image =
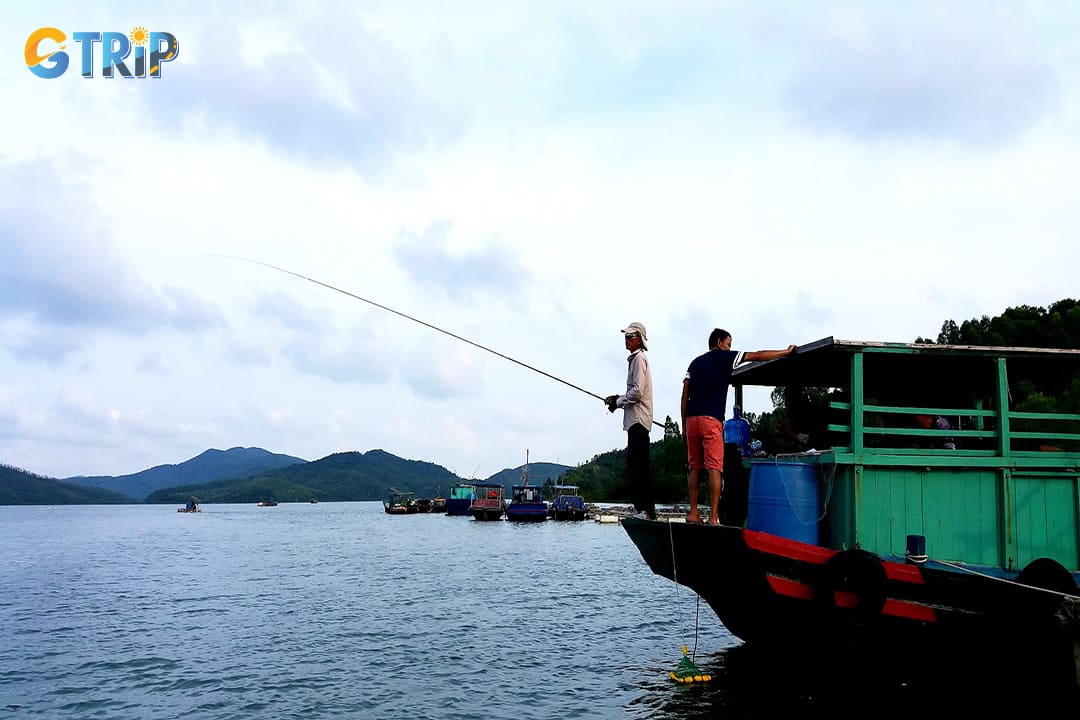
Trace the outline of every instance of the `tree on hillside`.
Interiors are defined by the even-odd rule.
[[[936,344],[952,344],[982,346],[1014,346],[1047,348],[1080,349],[1080,302],[1073,299],[1062,299],[1046,307],[1023,306],[1007,308],[1001,315],[992,318],[988,316],[966,320],[958,325],[955,320],[945,320],[936,339]],[[934,341],[919,337],[915,343],[933,343]]]
[[[951,319],[944,321],[936,340],[918,337],[914,343],[925,344],[1080,349],[1080,302],[1072,299],[1062,299],[1046,307],[1021,306],[1008,308],[999,316],[974,318],[959,323]],[[805,430],[808,437],[804,441],[797,436],[812,424],[798,421],[799,409],[808,410],[806,417],[826,418],[830,396],[829,388],[790,388],[778,387],[770,394],[774,410],[758,415],[747,413],[754,438],[762,440],[763,445],[771,454],[828,446],[823,427]],[[1080,412],[1080,376],[1041,368],[1038,375],[1024,376],[1022,365],[1011,366],[1009,379],[1013,410],[1021,412]]]

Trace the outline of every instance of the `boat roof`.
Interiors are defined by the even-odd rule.
[[[555,490],[577,490],[581,487],[577,485],[571,485],[555,484],[550,487]]]
[[[779,386],[794,384],[806,386],[844,387],[850,384],[851,369],[850,358],[855,353],[872,355],[879,372],[896,373],[895,377],[916,375],[930,377],[943,384],[971,385],[971,375],[984,373],[990,359],[1003,358],[1009,360],[1010,376],[1013,368],[1035,372],[1053,365],[1080,373],[1080,350],[1048,348],[924,344],[850,340],[827,337],[817,341],[798,346],[793,354],[771,360],[746,363],[733,370],[731,382],[736,385]]]
[[[484,487],[485,488],[504,488],[504,485],[500,483],[488,482],[476,482],[468,484],[472,486],[478,488]]]

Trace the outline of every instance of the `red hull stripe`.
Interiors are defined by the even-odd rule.
[[[810,600],[813,596],[813,592],[810,586],[804,583],[773,575],[767,574],[767,579],[773,591],[778,594],[801,599]]]
[[[744,540],[749,548],[765,553],[777,555],[815,564],[822,564],[837,552],[836,551],[787,539],[771,534],[744,529],[742,532]]]
[[[910,602],[891,599],[887,599],[881,613],[925,622],[936,622],[936,614],[933,608],[923,605]]]
[[[766,533],[743,529],[742,534],[748,547],[761,552],[819,565],[824,563],[839,551],[806,544]],[[883,562],[887,578],[891,580],[923,585],[924,581],[920,566],[901,563]]]
[[[930,607],[917,603],[887,598],[880,614],[899,617],[926,622],[936,622],[936,612]],[[765,574],[772,590],[780,595],[805,600],[813,600],[814,592],[810,585],[802,582],[770,574]],[[856,608],[860,597],[855,593],[838,590],[834,592],[834,603],[836,607],[846,609]]]
[[[893,580],[921,585],[925,583],[920,566],[887,562],[883,563],[887,578]]]

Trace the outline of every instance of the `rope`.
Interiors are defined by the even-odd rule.
[[[678,618],[678,623],[681,627],[682,622],[681,613],[681,606],[678,595],[678,589],[677,570],[675,557],[673,533],[670,521],[668,522],[669,534],[669,545],[671,549],[674,588],[675,592],[676,603]]]
[[[667,524],[669,529],[669,545],[671,549],[673,575],[678,619],[678,623],[681,627],[683,621],[681,615],[681,604],[679,600],[676,559],[674,547],[674,540],[672,526],[670,519]],[[697,595],[695,611],[694,636],[693,651],[691,655],[691,660],[696,662],[696,653],[699,639],[700,621],[700,608],[701,596]]]
[[[987,579],[1009,584],[1014,585],[1019,584],[1012,580],[1001,578],[974,570],[959,564],[941,560],[933,559],[929,559],[928,562],[935,563]],[[1027,588],[1063,598],[1077,598],[1077,595],[1031,585],[1022,585]]]

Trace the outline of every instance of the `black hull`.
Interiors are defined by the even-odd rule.
[[[582,510],[552,510],[552,517],[554,520],[565,521],[580,521],[586,519],[587,515],[586,511]]]
[[[1077,684],[1080,671],[1073,652],[1080,651],[1080,594],[1049,592],[1010,581],[959,571],[937,563],[916,564],[901,558],[883,558],[861,551],[836,551],[738,527],[659,522],[628,518],[621,523],[652,572],[691,588],[707,602],[730,632],[749,643],[798,649],[853,648],[907,655],[913,661],[970,658],[972,654],[994,653],[1014,668],[1050,673],[1067,683]]]

